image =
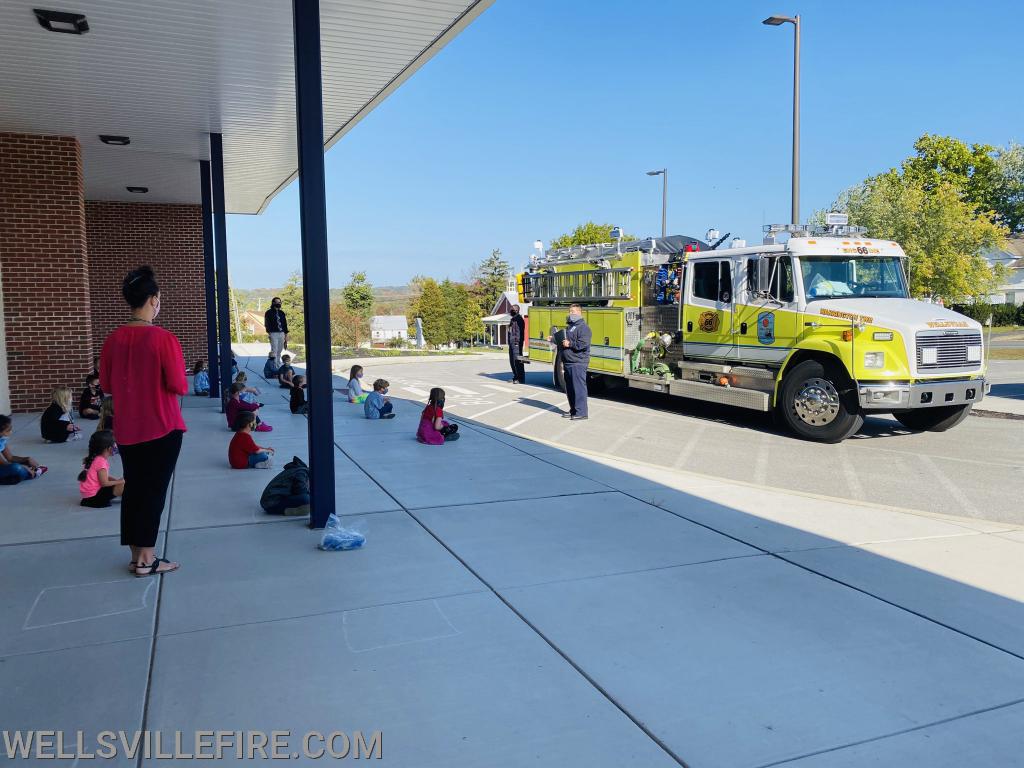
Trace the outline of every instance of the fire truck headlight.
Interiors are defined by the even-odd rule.
[[[885,367],[885,353],[881,351],[874,352],[866,352],[864,355],[864,368],[880,369]]]
[[[982,358],[982,347],[979,345],[967,346],[967,360],[970,362],[980,362]]]
[[[893,331],[888,331],[886,332],[873,332],[873,339],[876,341],[892,341],[894,337]]]

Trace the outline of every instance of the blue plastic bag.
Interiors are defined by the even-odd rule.
[[[335,514],[331,514],[328,519],[322,539],[319,545],[320,550],[331,551],[349,550],[361,548],[365,542],[365,535],[354,527],[346,528]]]

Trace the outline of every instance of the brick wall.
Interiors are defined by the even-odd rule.
[[[205,289],[201,206],[188,205],[86,201],[85,206],[86,228],[89,246],[93,340],[98,353],[107,334],[128,319],[129,309],[121,294],[122,279],[132,269],[147,264],[154,269],[161,289],[161,312],[156,324],[168,329],[178,337],[189,365],[198,357],[206,357]]]
[[[49,402],[51,389],[60,383],[78,388],[91,367],[92,338],[81,153],[76,138],[0,133],[0,262],[2,268],[3,312],[11,407],[15,411],[42,410]]]

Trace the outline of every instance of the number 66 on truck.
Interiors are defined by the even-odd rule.
[[[588,379],[597,384],[619,385],[776,414],[798,437],[828,443],[840,442],[858,431],[866,415],[890,413],[909,430],[945,431],[960,423],[987,393],[981,325],[968,317],[909,297],[905,254],[897,242],[869,237],[862,228],[847,226],[844,215],[828,214],[826,226],[766,225],[765,243],[751,247],[736,239],[727,248],[683,235],[550,250],[517,277],[519,299],[530,304],[529,360],[553,364],[553,385],[564,389],[564,370],[560,351],[547,341],[550,328],[563,325],[570,303],[580,303],[593,335]],[[789,234],[785,243],[775,243],[778,234]]]

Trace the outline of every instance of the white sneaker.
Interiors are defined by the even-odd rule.
[[[272,468],[273,464],[273,456],[269,456],[267,460],[258,463],[254,465],[254,468],[261,469],[268,469]]]

